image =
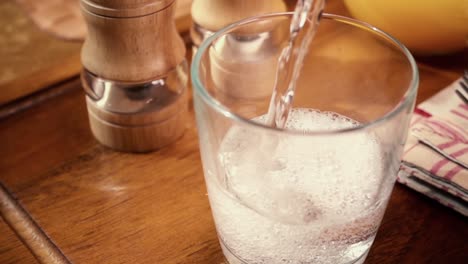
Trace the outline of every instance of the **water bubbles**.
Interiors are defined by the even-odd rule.
[[[321,111],[313,109],[305,108],[296,108],[291,110],[291,112],[287,122],[285,126],[286,129],[298,131],[302,132],[306,134],[309,132],[326,131],[338,130],[350,128],[358,126],[360,123],[354,120],[349,118],[333,112]],[[305,119],[308,122],[304,122]]]
[[[369,232],[376,232],[369,227],[378,222],[379,214],[373,211],[383,211],[383,206],[374,207],[376,194],[375,190],[381,180],[382,170],[381,154],[377,139],[364,132],[340,137],[328,136],[290,136],[278,138],[269,134],[254,136],[242,128],[234,127],[227,133],[221,145],[219,156],[220,167],[224,169],[227,186],[225,190],[221,190],[211,182],[207,181],[213,212],[219,233],[225,242],[236,254],[253,263],[310,263],[315,259],[319,263],[335,263],[346,259],[351,244],[374,239]],[[299,131],[311,131],[346,128],[358,125],[355,121],[332,112],[321,112],[311,109],[295,109],[291,112],[287,127]],[[363,253],[364,247],[359,247],[351,254]]]
[[[271,163],[271,167],[269,169],[273,171],[281,171],[285,169],[287,165],[285,159],[281,158],[276,158],[278,159],[273,159]]]

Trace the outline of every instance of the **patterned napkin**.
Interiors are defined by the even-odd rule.
[[[455,88],[460,84],[458,80],[428,100],[418,105],[412,120],[407,143],[405,147],[402,167],[397,178],[399,182],[463,214],[468,217],[468,106],[455,93]]]

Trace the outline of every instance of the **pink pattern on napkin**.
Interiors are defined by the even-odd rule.
[[[426,119],[424,124],[431,125],[435,125],[430,127],[433,128],[433,132],[437,134],[442,137],[457,141],[458,142],[467,143],[467,141],[464,135],[455,129],[453,128],[458,126],[454,124],[447,120],[445,120],[442,122],[438,120],[434,119]],[[452,127],[448,125],[452,125],[454,127]]]
[[[462,170],[464,169],[460,166],[457,166],[452,169],[446,174],[445,173],[445,178],[450,179],[448,180],[452,180],[453,177]]]
[[[464,113],[459,112],[455,110],[451,110],[452,113],[464,119],[468,120],[468,116],[463,114]]]
[[[438,148],[443,149],[449,148],[459,143],[457,140],[452,140],[445,143],[441,143],[443,144],[438,145]]]
[[[399,182],[438,201],[443,204],[468,216],[468,114],[468,105],[461,103],[454,91],[458,84],[458,80],[428,100],[418,105],[410,124],[410,132],[404,152],[402,168],[398,178]]]
[[[445,158],[443,158],[436,163],[435,163],[430,172],[434,174],[437,174],[442,167],[451,162],[451,161]],[[465,154],[468,152],[468,148],[465,148],[452,154],[450,154],[451,157],[456,158]],[[448,173],[445,175],[446,177],[447,178],[447,175],[451,175],[451,177],[447,179],[453,178],[454,175],[461,170],[457,170],[459,171],[453,172],[455,174],[450,173],[450,174]],[[450,171],[449,172],[453,171],[453,169]]]

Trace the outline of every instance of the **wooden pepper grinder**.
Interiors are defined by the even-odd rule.
[[[176,29],[173,18],[176,0],[81,0],[82,11],[88,28],[88,35],[82,48],[81,58],[84,69],[81,77],[86,96],[86,100],[91,129],[96,139],[102,144],[121,151],[144,152],[155,150],[176,140],[183,134],[187,115],[187,64],[185,58],[185,46]]]

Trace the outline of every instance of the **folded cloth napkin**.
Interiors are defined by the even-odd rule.
[[[455,94],[455,88],[460,84],[458,80],[428,100],[418,105],[412,119],[407,142],[405,147],[402,165],[397,180],[411,188],[428,196],[468,217],[468,106]]]

